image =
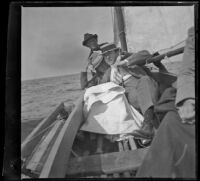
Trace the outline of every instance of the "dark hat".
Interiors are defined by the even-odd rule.
[[[93,38],[97,39],[98,37],[98,35],[96,34],[91,34],[88,33],[84,34],[84,39],[82,43],[83,46],[85,46],[88,40],[89,40]]]
[[[113,43],[108,43],[110,44],[106,44],[102,46],[101,47],[102,54],[104,54],[111,51],[118,49],[121,49],[119,47],[115,47],[117,46]]]

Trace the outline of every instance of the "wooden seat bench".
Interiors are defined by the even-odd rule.
[[[69,161],[67,171],[67,176],[77,176],[96,175],[109,174],[126,172],[129,171],[137,170],[138,168],[141,164],[147,152],[148,148],[149,147],[145,148],[137,149],[133,150],[116,152],[97,155],[87,156],[77,158],[73,158]]]

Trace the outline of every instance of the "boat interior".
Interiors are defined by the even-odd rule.
[[[101,178],[134,177],[138,168],[139,168],[146,153],[151,143],[151,140],[145,140],[137,139],[132,136],[125,137],[117,141],[113,141],[109,139],[104,135],[87,132],[79,130],[84,121],[83,114],[83,96],[81,96],[73,108],[66,106],[62,103],[46,118],[42,121],[38,125],[25,140],[22,144],[21,148],[22,164],[22,173],[23,177],[40,178]],[[160,74],[156,73],[154,75],[160,79],[160,85],[165,88],[171,85],[176,79],[176,75],[167,75],[168,81],[162,81]],[[164,77],[166,80],[166,75]]]

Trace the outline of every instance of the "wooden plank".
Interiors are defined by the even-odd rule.
[[[100,154],[103,153],[103,137],[100,133],[97,137],[97,145],[96,154]]]
[[[52,148],[55,142],[55,141],[57,138],[61,130],[63,125],[65,124],[63,122],[62,126],[60,126],[55,135],[51,141],[46,151],[45,152],[44,156],[41,158],[40,163],[42,163],[38,165],[36,169],[36,172],[39,173],[38,176],[39,178],[39,174],[40,174],[43,167],[45,163]]]
[[[57,121],[53,128],[51,130],[39,146],[31,159],[28,164],[26,168],[32,170],[32,171],[36,170],[37,165],[39,164],[40,160],[44,154],[52,139],[56,133],[58,129],[62,122],[60,120],[58,121]]]
[[[129,140],[123,140],[124,151],[128,151],[129,150],[128,141]]]
[[[35,138],[36,139],[31,140],[34,136],[38,135],[41,131],[47,127],[52,123],[54,122],[57,116],[62,109],[64,109],[64,104],[62,101],[56,108],[49,116],[41,121],[38,125],[27,137],[21,145],[21,155],[22,159],[23,159],[30,155],[33,150],[40,140],[42,138],[43,134],[40,135]]]
[[[128,151],[129,149],[128,144],[128,140],[123,140],[124,151]],[[130,173],[127,171],[123,173],[124,177],[129,178],[130,177]]]
[[[113,178],[113,174],[109,174],[108,173],[107,178]]]
[[[144,148],[140,149],[132,150],[129,151],[119,152],[115,155],[110,156],[108,155],[104,155],[102,158],[103,172],[108,174],[110,173],[117,172],[121,172],[135,170],[140,166],[143,160],[143,159],[147,152],[148,148]]]
[[[120,176],[120,174],[118,173],[114,173],[113,176],[113,178],[119,178]]]
[[[118,147],[120,152],[124,150],[123,145],[121,141],[118,142]]]
[[[67,170],[67,175],[74,175],[103,174],[108,174],[119,173],[127,171],[136,170],[141,164],[145,155],[146,155],[148,148],[143,148],[139,149],[119,152],[108,153],[100,155],[95,155],[83,157],[75,158],[71,159],[69,162]]]
[[[81,95],[81,96],[78,100],[74,109],[67,119],[60,132],[57,139],[54,144],[46,162],[44,166],[40,175],[40,178],[64,178],[66,174],[67,164],[68,166],[68,160],[71,153],[71,148],[78,130],[80,128],[81,124],[83,121],[83,95]]]
[[[121,141],[119,141],[118,144],[118,148],[121,153],[124,149],[123,146],[123,145]],[[114,173],[113,177],[114,175],[114,178],[119,178],[120,176],[120,174],[118,173]]]
[[[134,139],[130,137],[129,139],[129,143],[131,148],[131,150],[133,150],[137,149],[137,147],[134,140],[132,140]]]
[[[77,158],[73,158],[69,160],[69,162],[67,170],[67,175],[72,176],[82,176],[95,175],[99,175],[103,174],[102,170],[101,157],[98,153],[97,155],[85,156]]]
[[[99,177],[102,178],[107,178],[107,175],[105,174],[103,174]]]

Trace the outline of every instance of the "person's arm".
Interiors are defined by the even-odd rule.
[[[127,65],[129,66],[134,65],[135,62],[138,61],[136,62],[140,61],[144,61],[150,58],[151,57],[153,56],[146,50],[141,50],[143,51],[140,51],[136,53],[134,53],[125,59],[126,61],[127,59]]]
[[[81,72],[80,77],[80,81],[81,89],[84,89],[92,85],[93,83],[94,85],[95,74],[96,74],[93,69],[93,68],[90,64],[89,62],[88,62],[86,67],[84,71]],[[88,81],[88,77],[87,76],[88,72],[91,72],[92,76],[91,80]]]
[[[152,57],[152,56],[147,50],[144,50],[140,51],[136,53],[131,53],[127,52],[125,56],[121,57],[122,56],[118,56],[117,60],[118,64],[117,66],[130,66],[135,65],[135,62],[142,61],[144,61]]]
[[[81,72],[80,77],[80,81],[81,89],[85,89],[87,87],[88,81],[87,76],[87,72]]]
[[[195,112],[195,81],[194,77],[195,67],[194,68],[195,60],[195,54],[194,35],[194,28],[190,28],[188,32],[188,36],[184,50],[183,59],[181,67],[178,75],[177,84],[177,90],[176,101],[175,103],[178,109],[179,114],[183,121],[183,123],[192,123],[194,122]]]
[[[154,65],[159,68],[159,72],[168,72],[168,71],[164,65],[163,65],[161,61],[157,61],[159,62],[153,62]],[[160,55],[158,54],[160,53],[156,52],[153,54],[153,57],[156,56]]]

